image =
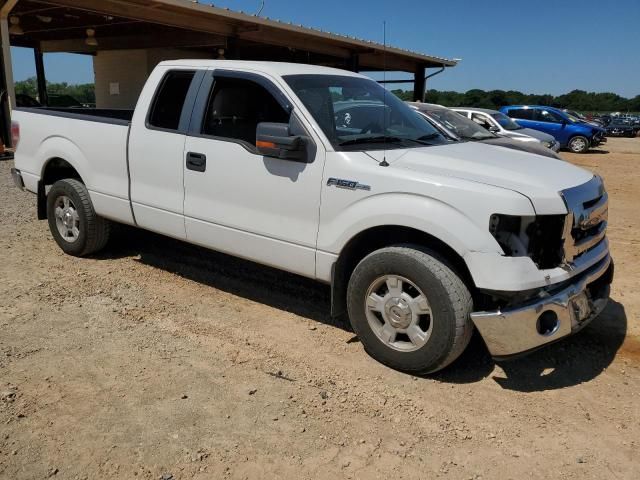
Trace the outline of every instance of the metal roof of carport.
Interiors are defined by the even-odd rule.
[[[356,38],[217,7],[188,0],[0,0],[0,31],[2,38],[0,81],[0,133],[5,144],[10,143],[9,122],[11,105],[15,100],[9,45],[33,48],[35,53],[38,90],[41,99],[47,96],[42,52],[64,52],[94,54],[99,51],[110,50],[160,48],[180,48],[189,50],[210,52],[222,58],[245,60],[264,60],[322,65],[357,71],[396,71],[413,73],[413,99],[423,99],[426,83],[425,69],[454,67],[458,60],[428,55]],[[22,35],[9,35],[9,20],[14,28],[12,16],[17,18]],[[88,28],[94,30],[97,45],[87,45]],[[387,83],[408,83],[412,80],[387,80]]]
[[[18,2],[14,10],[19,14],[24,7],[24,14],[35,10],[37,5],[46,6],[57,6],[156,24],[247,41],[308,51],[339,58],[347,59],[354,55],[358,55],[358,68],[362,70],[382,70],[415,72],[417,68],[452,67],[458,64],[455,60],[424,54],[389,46],[386,47],[386,59],[384,45],[374,42],[248,14],[186,0],[24,0]],[[101,30],[109,28],[107,21],[95,25],[97,38],[101,37]],[[45,29],[33,33],[32,37],[47,36]],[[70,35],[71,30],[60,34]]]

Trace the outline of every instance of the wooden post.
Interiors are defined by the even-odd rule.
[[[37,82],[37,86],[39,101],[43,106],[48,106],[48,97],[45,72],[43,59],[43,55],[42,51],[38,48],[34,48],[34,53],[36,72]]]
[[[425,75],[426,75],[424,67],[417,67],[414,73],[414,84],[413,101],[418,101],[423,102],[425,93],[426,82]]]
[[[348,61],[348,66],[349,70],[350,70],[357,73],[360,69],[359,64],[359,54],[356,53],[352,53]]]

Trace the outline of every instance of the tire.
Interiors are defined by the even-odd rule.
[[[583,136],[575,136],[570,139],[568,146],[569,150],[574,153],[586,153],[590,147],[590,143],[589,139]]]
[[[473,325],[470,318],[473,306],[471,294],[458,275],[432,252],[418,246],[400,245],[380,249],[366,256],[355,268],[349,281],[347,292],[347,305],[351,324],[368,354],[378,361],[394,369],[408,373],[421,375],[434,372],[444,368],[460,356],[469,343],[473,330]],[[426,297],[426,303],[418,300],[421,296]],[[398,280],[402,284],[398,290]]]
[[[109,238],[111,226],[110,222],[96,214],[88,192],[84,184],[77,179],[63,179],[54,183],[47,196],[47,215],[49,227],[55,241],[65,253],[75,256],[85,256],[100,251],[107,243]]]

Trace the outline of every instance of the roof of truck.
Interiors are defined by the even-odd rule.
[[[345,70],[327,67],[297,63],[232,60],[214,60],[192,59],[187,59],[183,60],[177,60],[163,61],[158,65],[169,66],[174,66],[203,68],[237,69],[255,71],[277,76],[305,74],[314,74],[335,75],[350,76],[368,78],[360,74]]]

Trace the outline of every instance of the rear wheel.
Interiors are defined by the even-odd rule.
[[[83,183],[75,179],[64,179],[56,182],[51,188],[47,196],[47,216],[50,229],[56,242],[65,253],[76,256],[90,255],[102,249],[108,241],[111,226],[109,221],[100,217],[96,214],[87,190]]]
[[[356,267],[349,282],[347,296],[350,321],[365,349],[373,358],[395,369],[416,374],[430,373],[442,369],[455,360],[467,346],[473,329],[470,317],[472,302],[470,292],[460,278],[432,252],[416,246],[394,246],[375,251],[363,259]]]
[[[590,147],[589,139],[583,136],[574,136],[569,142],[568,146],[570,150],[574,153],[584,153],[588,151]]]

